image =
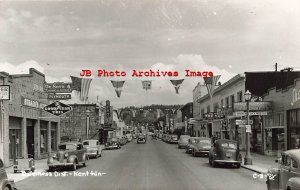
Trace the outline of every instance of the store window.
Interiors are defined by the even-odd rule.
[[[42,153],[46,153],[47,151],[48,138],[47,131],[47,123],[41,122],[40,135],[40,152]]]
[[[288,135],[288,149],[295,149],[300,148],[300,127],[299,123],[300,117],[296,117],[299,116],[300,109],[296,109],[298,110],[289,110],[287,114],[288,116],[288,125],[287,129]]]
[[[21,130],[19,129],[9,129],[9,158],[12,159],[14,158],[14,155],[16,155],[16,157],[21,157],[22,152],[21,151],[22,144],[21,134]]]

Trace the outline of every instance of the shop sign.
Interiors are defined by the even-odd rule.
[[[260,116],[265,115],[270,115],[273,113],[270,111],[259,111],[255,112],[249,112],[249,116],[258,115],[262,115]],[[236,116],[241,117],[242,116],[246,116],[246,113],[248,112],[238,111],[236,112],[234,112],[233,115]]]
[[[251,133],[251,125],[245,125],[246,129],[246,133]]]
[[[48,99],[57,100],[64,100],[71,99],[71,94],[59,94],[49,93],[48,95]]]
[[[23,97],[21,97],[21,103],[23,106],[27,106],[35,108],[42,109],[47,105],[45,104],[35,100],[30,99]]]
[[[254,111],[260,111],[271,110],[272,108],[272,102],[249,102],[249,110]],[[245,102],[235,102],[234,105],[234,111],[247,111],[247,103]]]
[[[297,102],[300,100],[300,90],[299,89],[295,89],[295,87],[292,92],[292,97],[291,106],[292,106]]]
[[[10,100],[10,86],[8,85],[0,85],[0,100]]]
[[[72,107],[68,105],[62,103],[58,101],[55,102],[50,104],[44,107],[44,111],[45,111],[54,115],[59,116],[72,110]]]
[[[221,119],[225,117],[224,115],[219,114],[216,112],[209,112],[211,113],[206,113],[202,116],[206,119]]]
[[[236,125],[246,125],[247,124],[247,120],[236,120]],[[253,120],[249,120],[249,124],[253,124]]]
[[[72,84],[70,83],[57,82],[55,83],[44,83],[44,90],[45,92],[56,93],[71,93],[72,91]]]

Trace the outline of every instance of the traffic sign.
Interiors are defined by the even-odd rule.
[[[72,84],[70,83],[57,82],[55,83],[44,83],[44,90],[45,92],[58,93],[71,93],[72,91]]]
[[[247,120],[236,120],[236,125],[246,125],[247,124]],[[253,120],[249,120],[249,124],[253,124]]]
[[[71,99],[71,94],[59,94],[49,93],[48,95],[48,99],[59,100],[64,100]]]
[[[0,100],[10,100],[10,86],[8,85],[0,85]]]
[[[55,102],[48,105],[43,108],[44,110],[45,111],[54,115],[59,116],[72,110],[72,107],[68,105],[62,103],[58,101]]]

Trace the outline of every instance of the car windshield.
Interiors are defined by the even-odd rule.
[[[83,145],[87,145],[96,146],[97,145],[97,141],[85,141],[84,140]]]
[[[211,145],[211,141],[208,139],[201,139],[199,140],[198,141],[199,144]]]
[[[61,145],[60,144],[58,148],[60,149],[58,150],[76,150],[76,146],[73,144],[62,144]]]
[[[224,148],[237,149],[237,145],[234,143],[228,142],[225,142],[221,143],[221,146]]]

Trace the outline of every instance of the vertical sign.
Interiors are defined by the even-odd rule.
[[[0,100],[10,100],[10,86],[8,85],[0,85]]]

